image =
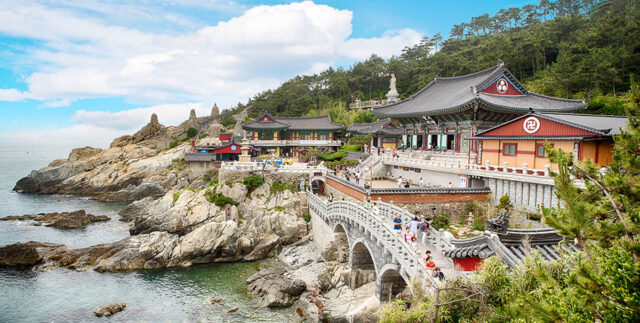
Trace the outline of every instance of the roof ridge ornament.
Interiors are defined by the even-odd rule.
[[[498,58],[498,66],[504,66],[504,61],[500,58]]]

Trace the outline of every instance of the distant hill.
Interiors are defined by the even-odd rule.
[[[383,98],[387,91],[390,73],[395,73],[401,98],[406,98],[428,84],[436,76],[458,76],[478,71],[494,65],[501,58],[509,70],[532,91],[551,96],[584,99],[590,102],[590,111],[597,113],[622,114],[631,75],[640,74],[640,2],[625,0],[598,1],[594,0],[542,0],[540,4],[502,10],[492,17],[487,14],[471,18],[470,22],[454,25],[446,41],[438,34],[425,38],[417,45],[405,48],[400,55],[385,60],[375,55],[364,61],[356,63],[348,69],[330,68],[318,74],[297,76],[283,83],[280,87],[257,94],[245,104],[239,103],[234,109],[234,113],[248,106],[248,116],[253,119],[266,110],[277,116],[299,116],[329,113],[334,121],[346,124],[370,120],[371,116],[347,111],[346,107],[357,98],[364,100]],[[222,118],[223,124],[228,125],[234,121]]]

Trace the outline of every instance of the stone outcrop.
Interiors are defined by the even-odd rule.
[[[220,114],[219,108],[218,107],[216,103],[214,103],[214,104],[211,111],[211,117],[217,118]]]
[[[192,128],[199,129],[199,123],[197,118],[196,115],[195,109],[192,109],[190,112],[189,118],[187,121],[186,128]]]
[[[254,300],[262,307],[290,307],[306,289],[306,283],[298,279],[292,279],[286,275],[287,271],[283,268],[272,268],[261,270],[247,279],[247,290],[254,296]]]
[[[133,236],[116,242],[84,248],[73,249],[60,245],[50,246],[46,245],[18,244],[0,248],[0,254],[14,255],[16,250],[23,249],[29,257],[25,260],[17,256],[7,257],[6,261],[0,261],[0,265],[9,266],[20,264],[24,267],[33,267],[37,270],[58,267],[66,267],[78,269],[94,269],[100,271],[110,271],[163,268],[168,267],[185,267],[200,263],[259,260],[277,254],[282,245],[296,241],[308,233],[307,225],[302,217],[306,201],[305,194],[286,191],[271,195],[270,188],[271,182],[266,182],[248,196],[244,185],[236,183],[232,186],[222,185],[210,186],[199,191],[188,189],[169,192],[157,200],[146,198],[133,203],[120,213],[132,220],[130,232]],[[229,211],[210,202],[206,198],[220,194],[231,197],[240,204],[230,207]],[[274,208],[274,201],[278,201],[285,208]]]
[[[96,316],[100,317],[104,316],[109,317],[118,312],[119,312],[123,311],[126,307],[126,303],[124,302],[118,302],[118,303],[107,305],[97,310],[92,311]]]
[[[42,213],[35,215],[29,214],[21,216],[11,216],[0,218],[0,220],[33,220],[36,225],[42,225],[65,229],[70,229],[83,227],[91,223],[96,222],[107,221],[111,219],[107,216],[96,216],[91,214],[87,214],[83,209],[78,211],[68,212]]]

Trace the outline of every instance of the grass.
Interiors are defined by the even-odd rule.
[[[289,190],[294,193],[296,189],[296,185],[287,183],[278,180],[273,182],[270,188],[270,192],[273,194],[278,194],[276,193],[284,192],[285,190]]]
[[[173,195],[173,201],[175,202],[179,199],[180,195],[180,192],[174,192]]]
[[[235,201],[229,197],[225,196],[220,193],[215,193],[214,191],[210,190],[206,190],[204,194],[205,197],[209,202],[214,204],[222,208],[227,205],[237,205],[240,203]]]

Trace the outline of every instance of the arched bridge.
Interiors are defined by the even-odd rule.
[[[307,198],[311,215],[320,218],[333,229],[335,233],[345,233],[349,244],[349,264],[352,269],[374,269],[376,274],[376,297],[381,301],[386,301],[403,290],[410,282],[413,277],[417,278],[428,289],[435,284],[434,278],[427,272],[421,259],[402,239],[400,235],[390,227],[386,217],[372,214],[370,210],[351,202],[344,201],[330,202],[308,191]]]

